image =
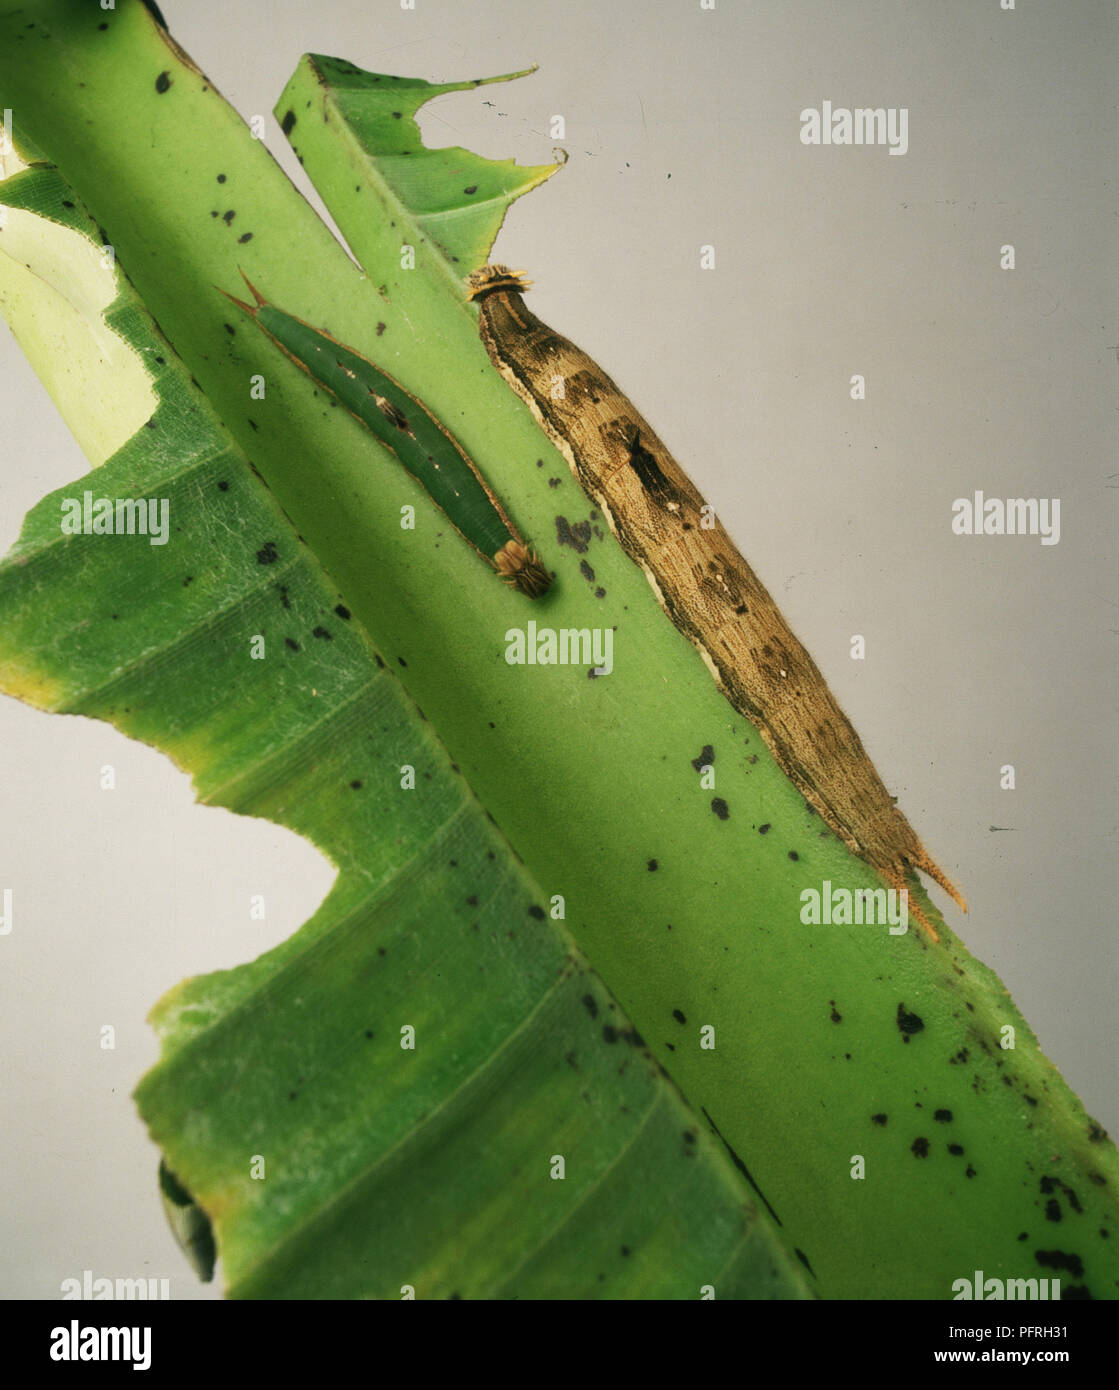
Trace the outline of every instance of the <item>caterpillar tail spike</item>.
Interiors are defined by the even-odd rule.
[[[461,537],[509,587],[530,598],[540,597],[549,590],[553,579],[533,547],[522,538],[496,494],[457,438],[436,417],[431,410],[390,374],[328,333],[270,304],[242,270],[241,275],[253,299],[253,304],[221,290],[283,353],[335,399],[389,450],[428,494]]]
[[[699,651],[732,707],[755,725],[783,771],[830,828],[891,887],[901,890],[918,870],[936,881],[965,912],[965,899],[929,855],[887,791],[856,733],[837,703],[816,664],[788,626],[776,604],[685,473],[641,414],[597,363],[527,310],[522,297],[530,282],[524,272],[495,263],[477,269],[467,278],[466,293],[478,305],[480,334],[491,360],[567,460],[579,484],[602,512],[626,553],[641,567],[667,616]],[[940,937],[924,912],[914,907],[913,913],[934,942]],[[553,390],[557,378],[565,384],[562,394]]]
[[[265,302],[264,298],[242,269],[238,271],[256,301],[251,305],[245,301],[236,297],[228,291],[219,286],[213,286],[221,294],[238,308],[251,317],[255,317],[257,311]]]

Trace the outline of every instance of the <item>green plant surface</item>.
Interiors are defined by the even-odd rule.
[[[1119,1276],[1114,1252],[1116,1152],[1048,1061],[995,975],[971,957],[938,915],[939,947],[918,935],[804,926],[799,894],[825,880],[852,890],[877,886],[876,878],[812,817],[751,726],[717,692],[698,655],[664,617],[645,581],[594,515],[561,460],[489,364],[461,289],[461,247],[447,231],[456,204],[478,213],[452,159],[401,183],[401,161],[422,159],[410,105],[383,119],[391,78],[305,57],[276,109],[366,275],[356,270],[212,86],[174,51],[139,3],[124,3],[106,20],[78,5],[51,0],[39,7],[45,30],[31,45],[11,7],[0,4],[0,96],[87,202],[158,322],[376,646],[383,652],[547,897],[564,896],[570,930],[660,1062],[745,1163],[827,1297],[950,1297],[952,1280],[980,1266],[1000,1278],[1047,1273],[1055,1250],[1068,1284],[1113,1298]],[[388,455],[374,455],[356,422],[328,405],[275,349],[233,324],[217,288],[237,291],[242,269],[277,306],[322,327],[392,373],[454,431],[558,576],[551,594],[531,604],[502,590]],[[511,668],[504,659],[507,632],[530,618],[556,628],[614,628],[615,669],[606,680],[569,667]],[[715,815],[694,764],[711,747],[727,818]],[[400,530],[403,505],[416,506],[417,531]],[[249,398],[254,373],[268,381],[266,400]],[[853,1157],[866,1158],[866,1178],[851,1180]],[[1000,1047],[1007,1025],[1016,1030],[1014,1050]],[[408,81],[409,104],[425,89]]]
[[[101,256],[96,230],[55,168],[37,165],[0,183],[7,216],[0,237],[0,302],[35,361],[56,362],[61,340],[68,369],[59,399],[77,406],[97,468],[34,507],[0,574],[0,681],[41,707],[96,717],[164,751],[192,775],[200,800],[291,827],[318,846],[339,869],[333,891],[299,933],[252,964],[183,982],[153,1012],[163,1056],[136,1091],[140,1111],[165,1156],[158,1187],[175,1233],[202,1277],[209,1277],[216,1236],[227,1294],[238,1297],[635,1298],[810,1298],[807,1275],[717,1140],[689,1109],[579,951],[420,716],[111,262]],[[59,533],[64,498],[168,498],[169,537]]]

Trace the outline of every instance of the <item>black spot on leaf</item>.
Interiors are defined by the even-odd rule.
[[[558,543],[562,546],[568,546],[572,548],[579,554],[584,554],[588,549],[591,536],[591,527],[589,521],[572,524],[564,516],[557,516],[555,520]]]
[[[691,760],[691,764],[697,773],[702,771],[705,766],[713,765],[715,756],[713,746],[711,745],[704,745],[699,756],[695,759]]]
[[[1046,1268],[1059,1269],[1065,1269],[1077,1279],[1083,1276],[1083,1265],[1081,1260],[1077,1255],[1055,1250],[1050,1251],[1038,1250],[1034,1253],[1038,1264]]]
[[[911,1036],[923,1030],[925,1025],[921,1017],[905,1009],[904,1003],[899,1003],[897,1011],[897,1027],[906,1040]]]

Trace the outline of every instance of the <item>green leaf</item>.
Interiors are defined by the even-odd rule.
[[[84,419],[131,420],[132,435],[86,478],[39,503],[0,572],[2,684],[43,707],[95,716],[166,751],[192,774],[201,799],[294,828],[320,847],[340,869],[330,896],[296,936],[251,965],[185,982],[155,1009],[164,1055],[136,1092],[141,1111],[163,1153],[159,1190],[175,1235],[202,1278],[210,1278],[217,1243],[228,1293],[238,1297],[497,1297],[501,1298],[698,1297],[707,1285],[720,1297],[810,1297],[802,1271],[716,1141],[690,1111],[567,934],[386,667],[119,274],[101,260],[94,227],[54,169],[35,167],[0,186],[9,209],[0,249],[15,236],[21,261],[0,255],[0,302],[49,363],[57,324],[64,323],[70,381],[97,381],[107,355],[121,396],[79,394]],[[145,534],[61,534],[60,503],[86,494],[113,499],[153,495],[170,503],[166,545]],[[51,289],[30,303],[11,291],[28,281]]]
[[[526,76],[536,69],[465,82],[434,84],[418,79],[368,72],[345,60],[312,54],[305,55],[274,112],[298,154],[306,125],[341,125],[338,155],[319,191],[332,206],[358,203],[361,178],[375,177],[412,226],[439,249],[448,263],[464,267],[460,275],[485,260],[511,203],[549,178],[562,165],[520,166],[512,159],[495,162],[457,146],[434,150],[424,147],[415,116],[420,107],[438,96]]]

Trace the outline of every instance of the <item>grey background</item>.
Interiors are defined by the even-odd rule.
[[[721,517],[815,657],[931,853],[964,886],[972,912],[951,918],[974,952],[999,972],[1053,1060],[1104,1127],[1119,1128],[1114,1011],[1119,975],[1112,909],[1116,829],[1114,683],[1119,607],[1113,585],[1117,352],[1115,71],[1119,26],[1111,3],[1025,3],[1009,14],[994,0],[717,3],[485,0],[473,3],[269,0],[268,5],[166,0],[170,29],[241,113],[268,115],[270,147],[309,193],[269,112],[303,51],[344,56],[367,68],[447,81],[541,64],[533,78],[440,99],[420,116],[427,140],[538,164],[551,157],[550,116],[565,115],[568,167],[512,209],[494,255],[533,274],[533,310],[597,358],[650,417]],[[128,1095],[158,1051],[144,1014],[181,977],[242,963],[293,932],[328,891],[331,869],[290,832],[193,804],[187,778],[154,752],[88,719],[52,717],[0,700],[0,885],[16,890],[16,931],[0,941],[3,1124],[0,1128],[0,1297],[57,1297],[63,1277],[170,1275],[173,1298],[205,1297],[166,1232],[153,1181],[156,1159]],[[4,425],[0,448],[0,550],[15,538],[23,514],[44,492],[84,473],[86,464],[5,328],[0,330]],[[954,537],[950,503],[979,487],[990,496],[1061,497],[1062,539]],[[802,147],[799,112],[822,104],[909,107],[910,149]],[[266,894],[268,921],[248,921],[249,894]],[[867,375],[868,401],[848,399],[854,372]],[[1016,766],[1018,790],[999,790],[1001,764]],[[103,763],[116,766],[117,791],[98,790]],[[999,270],[1002,244],[1016,246],[1017,270]],[[853,633],[867,637],[867,660],[849,659]],[[716,246],[716,270],[699,271],[702,244]],[[98,1047],[103,1023],[117,1027],[116,1051]]]

